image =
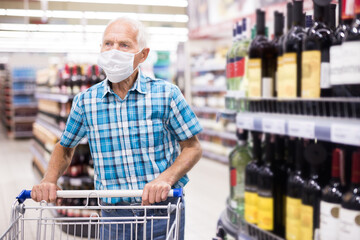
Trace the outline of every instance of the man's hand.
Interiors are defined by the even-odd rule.
[[[145,185],[142,196],[142,205],[149,205],[154,203],[157,202],[165,201],[167,198],[168,194],[171,189],[171,186],[165,181],[159,179],[155,179]]]
[[[61,190],[62,189],[55,184],[50,182],[42,181],[40,184],[33,186],[31,193],[31,196],[33,200],[39,202],[43,200],[44,200],[47,202],[54,203],[57,197],[56,196],[56,192],[57,190]]]

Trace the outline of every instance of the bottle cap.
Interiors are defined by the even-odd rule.
[[[332,161],[332,177],[336,178],[340,178],[340,160],[342,157],[343,151],[341,149],[337,148],[333,150]]]
[[[352,159],[352,173],[351,182],[357,184],[359,184],[360,182],[360,150],[353,152]]]
[[[293,6],[293,23],[298,26],[302,24],[303,20],[303,1],[294,1]]]
[[[239,22],[237,24],[236,32],[237,30],[237,35],[241,35],[242,33],[242,24],[243,23]]]
[[[293,11],[293,4],[289,2],[288,4],[287,2],[287,28],[288,30],[291,29],[293,20],[293,15],[292,17]]]

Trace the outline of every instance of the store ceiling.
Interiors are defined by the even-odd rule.
[[[166,50],[174,50],[178,42],[187,40],[187,28],[188,17],[186,13],[187,0],[102,0],[61,0],[21,1],[17,0],[9,1],[0,0],[0,51],[5,52],[20,51],[49,52],[85,51],[93,49],[96,43],[96,52],[101,39],[101,35],[106,25],[111,19],[122,16],[126,16],[141,20],[148,29],[149,44],[153,49]],[[54,47],[50,47],[54,43],[62,46]]]

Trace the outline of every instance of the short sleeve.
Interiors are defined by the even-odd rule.
[[[80,103],[81,103],[80,96],[81,92],[79,94],[75,96],[72,105],[71,111],[67,120],[64,132],[63,133],[60,140],[60,144],[65,147],[72,148],[76,146],[86,134],[86,127],[84,123],[84,112],[82,107]]]
[[[190,107],[186,101],[183,95],[177,86],[173,86],[170,100],[170,105],[169,116],[167,122],[167,126],[170,131],[173,135],[177,141],[183,141],[188,139],[194,136],[202,131],[202,128],[195,114]]]

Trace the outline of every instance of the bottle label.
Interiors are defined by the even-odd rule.
[[[235,187],[237,184],[237,171],[235,167],[231,167],[230,172],[230,177],[231,187]]]
[[[261,59],[249,59],[248,66],[249,90],[248,95],[249,93],[249,97],[261,97]]]
[[[244,216],[246,221],[253,224],[257,224],[258,220],[258,194],[255,192],[251,192],[245,191],[245,195],[244,199],[245,201],[244,205],[245,211]]]
[[[360,56],[360,42],[358,41],[353,41],[349,42],[344,42],[342,46],[342,55],[347,57],[344,60],[343,58],[341,72],[342,70],[341,79],[338,80],[341,81],[341,84],[360,84],[360,60],[359,62]]]
[[[338,239],[338,235],[339,217],[340,204],[329,203],[324,201],[321,201],[320,206],[320,239],[332,240],[336,240]]]
[[[286,197],[286,239],[291,240],[300,240],[300,217],[301,199]]]
[[[354,16],[354,0],[342,0],[342,13],[341,15],[342,19],[352,19]]]
[[[319,98],[320,96],[320,77],[321,59],[321,55],[320,51],[316,50],[312,51],[304,51],[302,54],[302,78],[301,82],[302,86],[301,85],[302,92],[301,96],[304,98]]]
[[[276,74],[275,89],[278,95],[279,95],[279,88],[281,85],[279,84],[282,84],[283,78],[283,67],[282,69],[283,65],[283,56],[279,56],[277,59],[277,69]]]
[[[258,227],[265,230],[272,231],[274,228],[274,215],[273,198],[259,196],[258,199]]]
[[[308,205],[301,204],[300,213],[300,235],[302,240],[313,240],[313,207]]]
[[[233,78],[234,76],[235,64],[235,60],[234,58],[230,58],[229,65],[229,70],[228,68],[229,72],[229,78]]]
[[[332,46],[330,49],[330,84],[333,85],[338,85],[343,84],[342,77],[342,72],[343,74],[342,67],[343,62],[342,57],[343,59],[342,46],[340,45],[335,45],[337,46]]]
[[[321,65],[321,78],[320,85],[321,89],[327,89],[331,87],[330,82],[330,63],[326,62],[322,62]]]
[[[356,15],[359,14],[360,14],[360,0],[355,0],[355,6],[354,10]]]
[[[284,98],[290,98],[297,97],[297,54],[295,53],[285,53],[283,56],[283,71],[282,82],[279,86],[278,96]]]
[[[269,77],[263,77],[262,80],[262,97],[273,97],[273,78]]]
[[[339,220],[340,218],[339,231],[339,239],[354,240],[358,240],[360,235],[360,211],[345,209],[346,208],[342,208],[340,209],[340,213]]]
[[[235,71],[234,73],[235,77],[243,77],[245,72],[245,58],[243,57],[236,57],[235,64]]]

